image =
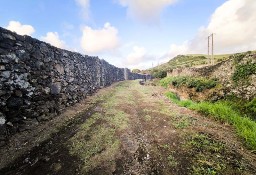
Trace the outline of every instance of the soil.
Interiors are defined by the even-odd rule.
[[[113,85],[100,91],[79,104],[68,109],[61,115],[48,122],[42,123],[33,131],[17,135],[11,139],[7,146],[1,149],[0,174],[7,175],[17,174],[22,175],[53,175],[92,174],[96,175],[107,174],[125,175],[136,174],[175,174],[179,175],[194,174],[256,174],[256,156],[254,152],[245,148],[242,141],[236,134],[232,126],[219,122],[190,110],[172,103],[163,95],[166,89],[156,86],[146,86],[138,81],[125,81]]]

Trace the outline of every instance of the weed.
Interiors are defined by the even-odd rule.
[[[150,115],[146,115],[144,116],[145,120],[146,121],[151,121],[151,116]]]
[[[189,145],[193,147],[193,149],[200,150],[204,150],[211,153],[218,153],[223,152],[224,148],[224,144],[219,142],[216,142],[209,138],[207,135],[203,134],[197,134],[192,136],[191,141],[188,142],[188,146]]]
[[[191,118],[187,116],[179,116],[174,119],[176,119],[173,124],[175,127],[175,128],[179,129],[183,129],[188,127],[191,123]]]
[[[176,167],[178,164],[178,163],[172,155],[170,155],[172,154],[168,155],[167,160],[168,160],[168,164],[172,167]]]
[[[191,174],[200,175],[208,175],[221,174],[225,174],[226,171],[230,171],[228,169],[229,164],[228,163],[225,159],[225,157],[221,156],[220,155],[224,154],[226,150],[224,144],[220,142],[215,141],[208,136],[208,135],[200,133],[201,134],[196,134],[192,136],[186,144],[186,145],[191,152],[192,156],[193,154],[193,159],[191,169]],[[241,168],[239,162],[238,167],[239,168]]]

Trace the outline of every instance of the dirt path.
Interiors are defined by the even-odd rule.
[[[0,174],[18,174],[35,175],[56,174],[61,175],[84,174],[96,175],[115,174],[133,175],[150,174],[178,174],[182,175],[191,174],[213,175],[218,174],[256,174],[256,155],[244,148],[240,140],[236,136],[232,127],[226,124],[222,124],[211,119],[202,116],[185,108],[178,107],[167,100],[163,95],[164,89],[153,86],[142,86],[136,81],[128,81],[117,84],[95,97],[96,102],[85,111],[81,113],[54,134],[42,143],[0,170]]]

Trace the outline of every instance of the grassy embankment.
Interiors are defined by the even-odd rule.
[[[222,122],[226,122],[234,126],[238,135],[243,139],[245,144],[249,149],[256,150],[256,122],[249,118],[249,116],[236,109],[239,105],[236,103],[229,100],[223,100],[215,102],[209,102],[205,101],[197,103],[190,100],[182,100],[175,94],[171,92],[167,92],[166,95],[171,101],[181,106],[186,107],[190,109],[198,111],[208,116],[212,116],[213,118]],[[178,86],[185,85],[192,88],[193,87],[201,91],[207,88],[211,88],[215,87],[217,82],[214,80],[209,80],[197,78],[175,77],[168,77],[160,81],[162,86],[167,87],[171,84],[178,87]],[[251,111],[256,112],[256,97],[251,101],[243,104],[244,108],[241,108]]]

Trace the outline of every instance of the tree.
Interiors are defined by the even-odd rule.
[[[138,69],[134,69],[133,68],[132,73],[140,73],[142,71]]]

